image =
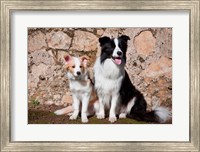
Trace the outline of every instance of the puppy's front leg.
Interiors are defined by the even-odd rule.
[[[109,114],[109,121],[112,123],[116,121],[117,121],[116,112],[116,108],[118,103],[119,97],[118,95],[114,95],[113,97],[112,95],[111,106]]]
[[[77,118],[79,112],[79,108],[80,102],[75,95],[72,95],[73,99],[73,110],[74,110],[72,115],[71,115],[69,119],[72,120],[78,119]]]
[[[89,102],[90,95],[89,97],[89,95],[85,95],[85,96],[82,101],[82,106],[81,115],[81,119],[83,123],[87,123],[88,122],[87,113]]]

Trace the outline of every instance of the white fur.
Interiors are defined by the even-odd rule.
[[[65,109],[64,108],[62,109],[56,110],[54,113],[54,114],[59,115],[63,115],[65,113]]]
[[[128,114],[124,113],[120,113],[119,118],[126,118],[126,115]]]
[[[119,118],[126,118],[126,115],[129,114],[130,114],[130,112],[135,103],[136,98],[135,97],[129,101],[127,105],[128,106],[121,107],[120,112]]]
[[[91,84],[88,79],[87,73],[82,74],[80,79],[76,80],[70,72],[68,72],[69,82],[70,89],[72,93],[73,103],[73,111],[74,109],[72,116],[69,118],[72,120],[77,119],[77,118],[79,111],[80,102],[82,102],[81,117],[82,122],[86,123],[87,122],[88,122],[87,114],[87,110],[89,102],[90,97],[92,92],[92,88]]]
[[[159,122],[161,122],[162,123],[167,121],[172,115],[172,114],[167,108],[161,107],[157,107],[153,110],[155,110],[155,114],[159,117]]]
[[[78,76],[77,73],[78,72],[82,71],[81,70],[80,67],[81,63],[79,58],[75,57],[73,57],[75,65],[74,71],[74,75],[77,76]]]
[[[68,106],[68,107],[63,108],[55,111],[54,114],[59,115],[68,114],[72,112],[73,111],[71,107],[72,106]]]
[[[110,59],[106,59],[102,65],[100,62],[100,58],[97,58],[97,59],[94,66],[95,87],[95,88],[97,91],[98,96],[99,100],[99,113],[97,114],[97,118],[100,119],[106,118],[105,117],[105,111],[104,109],[106,105],[109,108],[111,104],[111,107],[109,113],[109,120],[110,122],[114,122],[117,120],[116,115],[116,108],[118,104],[119,98],[119,92],[123,77],[124,77],[125,73],[125,72],[123,69],[123,65],[117,65]]]
[[[126,113],[129,114],[131,110],[135,103],[136,98],[134,96],[134,98],[130,100],[132,101],[129,101],[127,106]]]
[[[69,119],[72,120],[73,120],[77,119],[78,113],[79,115],[80,102],[82,102],[81,116],[81,120],[83,123],[87,123],[88,121],[87,115],[88,113],[88,107],[91,96],[93,90],[93,86],[88,78],[88,72],[89,71],[85,70],[85,73],[81,73],[81,75],[77,75],[78,70],[79,71],[81,72],[80,66],[81,64],[80,59],[76,57],[73,57],[74,63],[75,63],[75,67],[72,74],[69,70],[67,73],[67,77],[68,76],[70,90],[72,94],[73,102],[73,112],[69,115],[71,115]],[[63,109],[55,111],[55,114],[60,115],[65,113],[66,112],[66,108],[63,108]]]
[[[116,47],[115,48],[112,55],[115,57],[116,57],[120,56],[117,54],[118,51],[122,53],[123,55],[123,53],[119,47],[118,43],[118,39],[116,38],[115,37],[114,42]]]

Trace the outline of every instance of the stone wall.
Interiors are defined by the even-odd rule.
[[[37,100],[42,104],[66,105],[71,104],[71,96],[68,85],[68,81],[63,67],[64,63],[63,57],[65,54],[78,55],[87,54],[90,58],[90,71],[91,71],[96,58],[96,57],[100,55],[100,47],[98,42],[98,38],[104,36],[115,37],[122,34],[128,35],[131,39],[128,43],[127,60],[126,68],[128,72],[132,82],[144,95],[149,107],[157,104],[161,104],[171,108],[172,102],[172,28],[28,28],[28,84],[29,102],[33,100]]]

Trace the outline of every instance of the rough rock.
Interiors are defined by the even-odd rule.
[[[139,55],[148,56],[154,52],[154,51],[156,40],[153,36],[151,32],[149,31],[146,31],[142,32],[136,37],[135,38],[134,44],[137,52]]]
[[[95,29],[93,28],[86,28],[86,30],[92,33],[93,33]]]
[[[33,32],[32,34],[28,36],[28,52],[31,52],[43,49],[45,49],[47,46],[45,34],[44,34],[40,31],[35,31],[37,32]]]
[[[106,28],[102,36],[103,38],[103,36],[107,36],[111,38],[114,38],[122,34],[123,29],[119,28],[121,29],[117,28]]]
[[[96,51],[97,47],[98,39],[95,35],[89,32],[78,30],[77,29],[74,33],[74,37],[73,39],[72,46],[71,50],[72,49],[79,51]]]
[[[48,47],[54,49],[65,49],[65,50],[69,49],[71,42],[71,37],[70,37],[66,34],[64,32],[60,31],[54,32],[56,31],[51,31],[51,32],[47,34],[47,37]]]
[[[99,36],[103,35],[104,31],[103,29],[97,29],[97,35],[101,35]]]
[[[61,99],[61,95],[59,94],[57,94],[53,96],[53,99],[56,100],[60,100]]]
[[[47,105],[52,105],[54,103],[53,100],[50,100],[44,103]]]
[[[142,72],[142,76],[143,75],[147,77],[155,77],[153,78],[164,75],[169,78],[173,77],[172,76],[171,73],[172,75],[171,71],[172,73],[172,63],[171,59],[165,57],[161,57],[159,60],[152,63]]]
[[[43,28],[29,28],[28,34],[28,99],[29,101],[37,99],[41,104],[46,104],[50,105],[52,104],[69,106],[72,101],[68,81],[64,67],[65,62],[63,58],[66,54],[82,56],[80,55],[88,55],[90,58],[89,66],[88,68],[91,78],[93,77],[93,66],[96,59],[100,54],[100,48],[98,38],[103,36],[116,37],[123,34],[127,35],[131,38],[128,42],[126,69],[132,82],[138,90],[142,92],[148,104],[148,109],[151,110],[151,107],[157,104],[161,104],[168,107],[172,106],[172,28],[141,28],[136,28]]]
[[[171,28],[160,28],[162,29],[157,29],[157,31],[155,35],[155,36],[158,40],[156,42],[156,46],[155,48],[157,51],[158,52],[164,56],[169,57],[167,58],[172,58],[172,32]]]
[[[46,76],[46,77],[50,78],[55,76],[56,72],[55,73],[57,66],[49,66],[46,70],[45,72]]]
[[[63,51],[59,51],[57,54],[57,61],[58,61],[64,65],[66,63],[64,57],[64,56],[69,54],[69,52]]]
[[[48,66],[49,65],[46,65],[42,63],[38,65],[33,65],[31,68],[31,73],[29,73],[28,78],[28,88],[36,88],[38,84],[39,80],[39,76],[41,75],[45,75],[45,71],[47,70]]]
[[[42,50],[36,51],[35,51],[29,55],[32,59],[32,63],[36,65],[39,65],[41,63],[48,65],[53,65],[54,63],[54,59],[53,61],[52,55],[51,57],[45,49]]]

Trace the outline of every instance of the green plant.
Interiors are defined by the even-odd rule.
[[[36,107],[37,106],[41,103],[37,100],[36,99],[32,99],[31,102],[32,106]]]

